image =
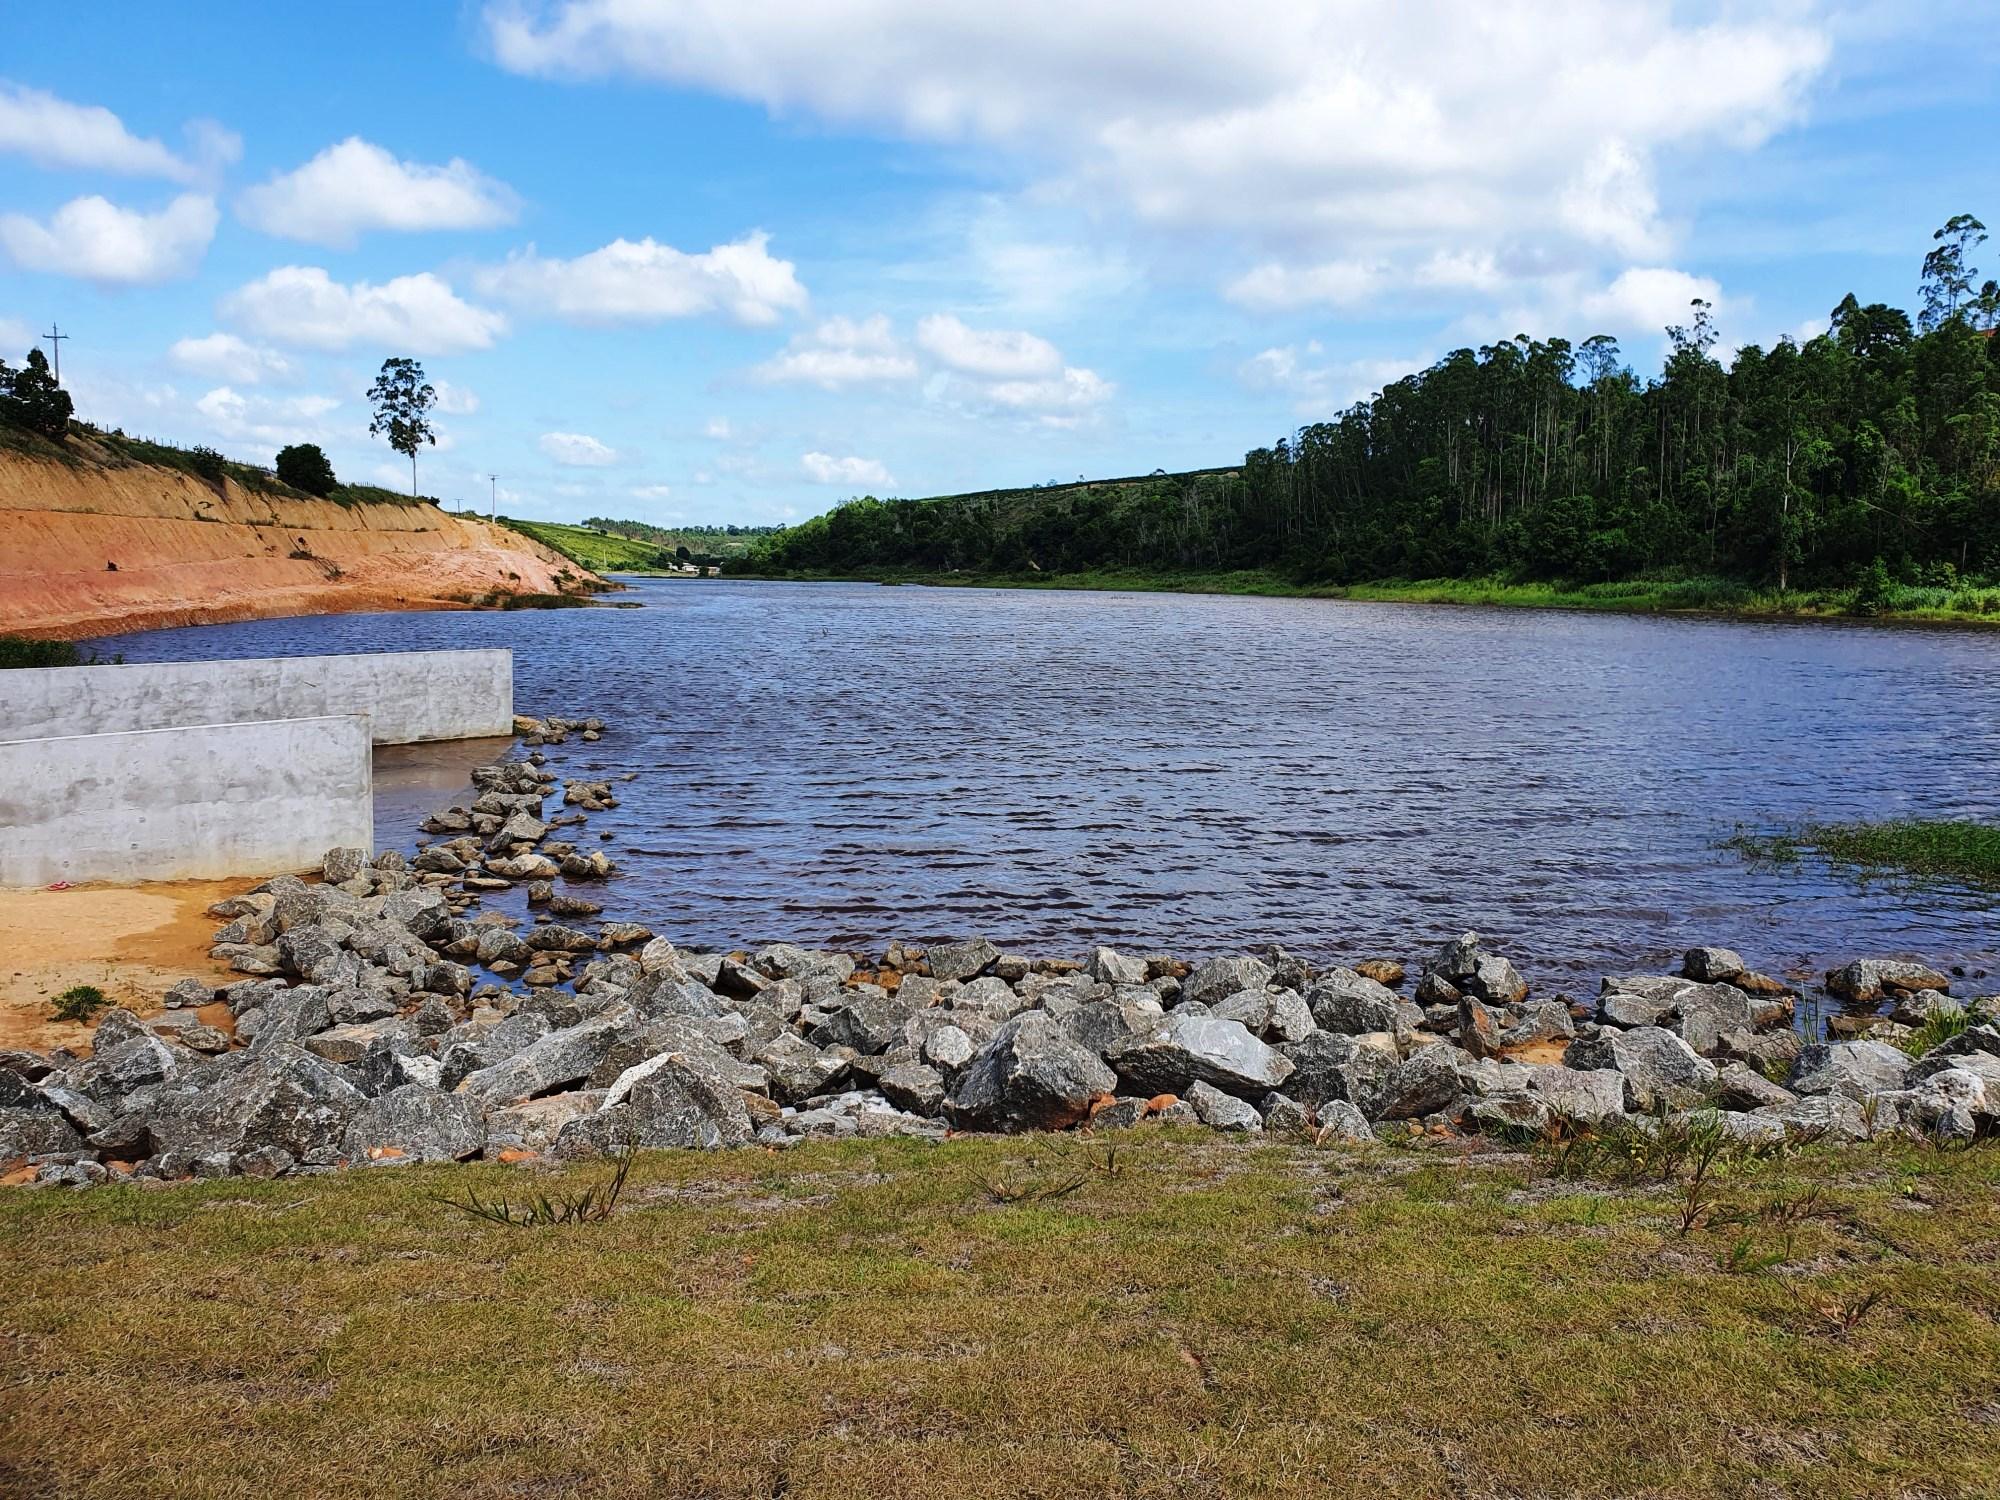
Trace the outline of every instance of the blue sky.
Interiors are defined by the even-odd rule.
[[[407,469],[368,435],[364,390],[385,355],[416,354],[445,394],[441,447],[419,460],[426,493],[482,501],[491,471],[515,515],[757,523],[802,518],[856,492],[914,494],[1228,462],[1454,348],[1507,337],[1617,335],[1636,370],[1657,368],[1661,326],[1707,295],[1729,343],[1809,335],[1845,292],[1908,306],[1931,231],[1955,211],[2000,220],[2000,8],[1984,0],[1924,4],[1628,0],[1238,0],[1017,0],[1006,8],[921,0],[274,5],[11,7],[0,12],[0,353],[17,362],[33,334],[61,322],[65,379],[87,419],[264,463],[284,441],[319,441],[344,477],[407,484]]]

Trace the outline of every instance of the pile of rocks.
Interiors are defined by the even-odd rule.
[[[494,918],[466,919],[445,891],[392,855],[364,864],[353,850],[332,852],[321,884],[281,877],[226,905],[233,957],[269,973],[218,989],[184,981],[155,1021],[116,1011],[98,1028],[92,1057],[0,1053],[0,1167],[27,1162],[45,1182],[277,1173],[380,1162],[594,1155],[629,1145],[702,1149],[821,1136],[1118,1128],[1149,1118],[1329,1138],[1528,1129],[1716,1107],[1732,1135],[1763,1140],[1805,1131],[1857,1138],[1898,1128],[1969,1138],[2000,1125],[2000,1027],[1990,1015],[1918,1059],[1879,1039],[1803,1044],[1790,1027],[1793,996],[1722,948],[1690,951],[1680,974],[1607,978],[1594,1005],[1532,999],[1516,968],[1466,933],[1424,965],[1409,999],[1399,963],[1316,969],[1280,948],[1192,964],[1099,948],[1084,962],[1014,956],[983,940],[890,950],[878,959],[782,944],[731,954],[685,952],[637,927],[545,925],[522,937]],[[1949,977],[1915,965],[1868,961],[1840,971],[1837,986],[1897,998],[1898,1013],[1923,1014],[1949,990]],[[526,807],[498,800],[470,810],[481,867],[535,841]],[[478,981],[471,965],[574,980],[512,989]],[[234,1035],[186,1007],[225,1004]],[[532,798],[521,771],[487,795]]]

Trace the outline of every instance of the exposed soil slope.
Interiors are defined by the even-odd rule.
[[[574,592],[598,582],[560,554],[506,528],[444,513],[430,504],[348,504],[268,494],[162,467],[53,461],[0,450],[0,634],[77,638],[128,630],[314,613],[462,607],[497,594]]]

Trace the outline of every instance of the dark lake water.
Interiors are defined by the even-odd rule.
[[[144,633],[103,643],[132,661],[509,645],[521,712],[604,716],[614,727],[602,744],[559,750],[564,774],[637,772],[617,810],[591,819],[627,872],[604,890],[607,912],[702,947],[786,939],[863,944],[980,932],[1032,953],[1074,953],[1097,941],[1192,955],[1276,942],[1319,958],[1414,954],[1473,927],[1547,984],[1659,964],[1695,941],[1737,946],[1755,966],[1795,972],[1861,954],[1912,952],[1939,962],[2000,967],[2000,903],[1991,892],[1853,881],[1812,864],[1761,869],[1716,846],[1734,831],[1819,819],[2000,814],[2000,636],[1940,630],[1731,622],[1297,600],[651,580],[629,593],[644,609],[316,617]],[[382,844],[413,847],[420,813],[458,798],[481,745],[381,752],[379,821]]]

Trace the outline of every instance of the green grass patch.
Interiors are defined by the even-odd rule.
[[[1811,1146],[1768,1161],[1729,1162],[1687,1229],[1684,1187],[1652,1180],[1561,1181],[1533,1156],[1230,1140],[1149,1127],[1122,1137],[1115,1170],[1101,1170],[1102,1148],[1071,1138],[816,1141],[791,1152],[643,1153],[615,1210],[601,1221],[541,1228],[470,1218],[436,1196],[556,1200],[604,1181],[606,1168],[386,1167],[278,1181],[0,1193],[0,1254],[10,1269],[0,1491],[88,1496],[254,1494],[283,1474],[290,1492],[355,1495],[427,1490],[458,1495],[897,1497],[1220,1497],[1501,1495],[1986,1494],[2000,1490],[1993,1246],[2000,1243],[2000,1151]],[[992,1190],[1080,1179],[1063,1195],[998,1200]]]
[[[1966,820],[1905,820],[1811,825],[1773,833],[1738,833],[1725,845],[1749,857],[1789,864],[1808,854],[1867,871],[1903,874],[1923,879],[1945,879],[2000,887],[2000,826]]]
[[[638,540],[577,525],[501,517],[500,523],[554,550],[585,569],[595,573],[615,572],[649,574],[663,573],[676,565],[672,549],[650,541]]]

